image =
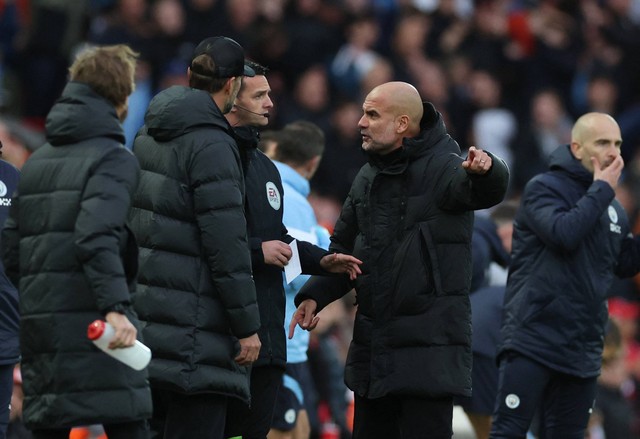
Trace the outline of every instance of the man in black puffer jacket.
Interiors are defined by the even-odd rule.
[[[228,399],[235,398],[249,404],[248,366],[258,358],[260,343],[257,333],[260,321],[251,267],[244,210],[244,182],[240,156],[231,127],[222,115],[230,110],[244,74],[255,74],[244,66],[244,50],[234,41],[224,37],[207,38],[196,47],[189,71],[190,87],[174,86],[160,93],[152,100],[145,116],[145,123],[133,145],[142,169],[141,183],[134,199],[131,220],[141,248],[139,286],[134,297],[134,306],[142,321],[145,340],[154,353],[149,368],[154,401],[152,430],[165,439],[223,439]]]
[[[355,280],[312,277],[295,298],[298,307],[290,326],[290,337],[297,323],[304,329],[313,329],[317,313],[329,303],[341,297],[355,286],[358,305],[353,336],[346,363],[345,382],[355,393],[354,439],[420,438],[441,439],[452,436],[453,396],[471,394],[471,319],[468,293],[471,279],[471,242],[474,211],[500,203],[508,187],[508,169],[502,160],[472,146],[466,159],[461,157],[458,145],[447,133],[441,116],[430,103],[422,103],[416,88],[406,83],[393,81],[374,88],[366,97],[359,125],[365,151],[369,156],[369,163],[363,166],[354,181],[331,238],[331,250],[351,253],[363,261],[362,274]]]
[[[136,159],[123,145],[125,140],[121,122],[126,116],[128,97],[133,89],[136,54],[125,45],[89,49],[80,55],[70,69],[71,80],[48,115],[46,125],[47,144],[35,151],[23,167],[16,197],[4,230],[2,242],[7,273],[19,290],[21,321],[21,365],[24,393],[23,418],[36,439],[68,437],[71,426],[103,423],[110,439],[142,439],[148,437],[147,418],[151,416],[152,405],[146,370],[136,371],[99,351],[87,337],[87,325],[102,316],[115,328],[115,337],[111,342],[111,348],[130,346],[135,342],[137,318],[129,306],[131,293],[135,288],[138,249],[133,235],[125,223],[131,199],[138,183],[139,167]]]

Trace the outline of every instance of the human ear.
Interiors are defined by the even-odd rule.
[[[583,148],[582,148],[581,144],[575,141],[571,141],[570,148],[573,155],[576,159],[581,160],[582,160],[582,152]]]
[[[406,115],[400,115],[396,120],[396,126],[397,126],[396,130],[398,134],[404,133],[408,129],[409,125],[409,117]]]

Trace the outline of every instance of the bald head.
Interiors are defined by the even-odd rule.
[[[403,137],[416,137],[420,132],[420,123],[423,113],[422,101],[416,88],[406,82],[388,82],[374,88],[367,96],[363,104],[363,115],[359,122],[359,126],[363,140],[362,146],[365,151],[373,152],[384,155],[402,146]]]
[[[572,153],[576,159],[580,160],[584,167],[593,173],[594,167],[591,159],[595,158],[602,167],[607,168],[615,158],[620,155],[620,148],[622,143],[620,127],[613,117],[604,113],[591,112],[583,115],[575,122],[572,130],[571,149]]]
[[[607,128],[613,127],[619,131],[618,125],[614,118],[605,113],[591,112],[592,113],[587,113],[578,118],[574,125],[571,133],[572,141],[581,142],[588,138],[597,134],[597,132]]]
[[[382,84],[376,87],[369,93],[368,97],[377,97],[378,100],[385,103],[389,111],[396,116],[407,115],[410,121],[409,126],[410,136],[414,136],[418,134],[420,130],[420,123],[423,113],[423,107],[421,98],[416,88],[412,85],[405,82],[396,81]]]

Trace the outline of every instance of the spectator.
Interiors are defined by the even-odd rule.
[[[0,141],[3,142],[2,158],[20,170],[25,162],[33,152],[46,142],[44,135],[37,130],[30,128],[20,121],[10,117],[0,117]]]
[[[93,48],[80,54],[69,69],[71,79],[47,117],[46,134],[48,142],[33,154],[23,168],[18,189],[19,196],[14,198],[2,239],[5,267],[13,283],[18,286],[20,301],[20,333],[21,365],[24,393],[24,420],[36,439],[67,437],[72,426],[102,424],[111,439],[148,438],[147,418],[151,415],[151,399],[146,370],[135,371],[99,351],[86,336],[87,326],[102,315],[116,330],[109,347],[114,349],[134,345],[137,333],[137,318],[129,305],[137,274],[137,245],[126,221],[131,199],[138,183],[139,165],[131,153],[123,147],[124,135],[121,124],[127,112],[128,97],[133,90],[136,54],[126,45]]]
[[[488,439],[491,427],[491,420],[498,384],[498,369],[496,363],[496,353],[500,340],[500,328],[502,316],[502,307],[507,276],[496,276],[493,267],[498,266],[498,273],[502,274],[507,269],[511,247],[511,239],[513,227],[513,221],[517,207],[515,202],[505,201],[491,211],[490,218],[482,218],[477,215],[474,224],[472,247],[472,255],[473,273],[470,296],[472,315],[472,347],[473,357],[472,380],[473,388],[471,398],[458,398],[458,403],[463,407],[473,427],[477,439]]]
[[[430,103],[422,103],[417,90],[405,82],[391,82],[373,89],[365,99],[359,124],[363,149],[369,154],[369,163],[364,165],[354,182],[332,236],[331,250],[352,253],[363,260],[363,273],[355,283],[358,307],[351,345],[345,371],[345,382],[355,393],[354,438],[450,438],[452,433],[453,396],[471,394],[471,355],[470,312],[468,294],[471,269],[471,241],[473,209],[487,208],[501,201],[508,184],[508,171],[502,159],[472,147],[466,159],[460,156],[457,143],[447,135],[440,115]],[[312,277],[296,296],[297,310],[290,324],[289,337],[297,325],[309,330],[317,325],[319,311],[351,290],[353,284],[346,278],[324,278]]]
[[[531,121],[512,139],[511,146],[514,156],[512,189],[515,193],[520,194],[530,179],[548,168],[548,158],[558,144],[569,143],[572,121],[565,108],[560,96],[555,90],[545,89],[537,92],[531,102]]]
[[[331,128],[327,133],[326,149],[317,171],[311,181],[313,191],[316,195],[328,198],[338,205],[338,210],[346,198],[354,178],[360,169],[366,162],[366,157],[361,147],[360,137],[357,130],[352,129],[357,125],[361,112],[360,105],[352,101],[344,101],[336,107],[331,116]]]
[[[610,320],[607,324],[606,328],[602,360],[602,370],[598,380],[594,410],[602,418],[602,426],[605,438],[626,439],[632,439],[637,437],[632,430],[634,417],[633,408],[623,391],[626,382],[630,380],[629,374],[625,367],[624,360],[624,343],[615,321]]]

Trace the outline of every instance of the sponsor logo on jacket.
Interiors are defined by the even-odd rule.
[[[281,196],[277,187],[273,182],[266,182],[266,191],[267,199],[271,207],[275,210],[279,210],[281,206]]]

